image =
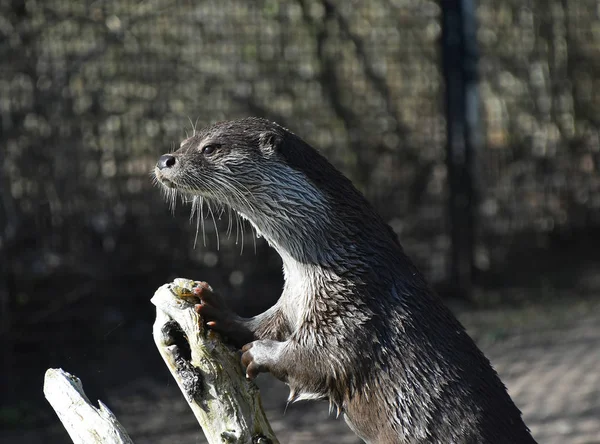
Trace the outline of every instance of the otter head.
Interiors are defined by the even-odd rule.
[[[352,255],[352,261],[356,262],[355,250],[370,251],[380,255],[392,245],[399,247],[398,238],[376,213],[352,183],[311,146],[289,131],[277,124],[261,118],[248,118],[218,123],[199,132],[184,140],[177,151],[161,156],[155,168],[155,175],[173,200],[178,192],[191,199],[199,217],[204,203],[228,206],[248,221],[277,250],[284,260],[292,259],[297,262],[327,264],[342,262],[340,258]]]
[[[218,200],[222,199],[231,202],[234,195],[245,194],[243,182],[253,188],[260,173],[254,168],[247,180],[242,180],[253,166],[262,171],[265,166],[265,162],[272,154],[279,141],[277,132],[264,127],[262,132],[254,125],[241,125],[239,120],[234,122],[223,122],[202,130],[181,142],[180,147],[177,151],[160,157],[155,168],[155,176],[165,187],[193,195],[198,195]]]
[[[294,251],[294,255],[301,255],[300,249],[307,249],[298,242],[294,245],[293,239],[311,239],[319,243],[320,237],[315,226],[327,229],[329,216],[327,197],[309,177],[306,172],[319,165],[310,159],[325,160],[315,150],[278,124],[257,118],[248,118],[240,120],[218,123],[184,140],[178,150],[160,157],[154,171],[157,179],[174,196],[178,191],[200,206],[205,202],[209,204],[226,205],[251,222],[255,229],[279,250]],[[336,173],[335,169],[327,163],[327,168]]]

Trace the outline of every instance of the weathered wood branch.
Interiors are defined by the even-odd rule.
[[[197,282],[185,279],[176,279],[173,283],[162,285],[150,301],[157,307],[157,315],[153,330],[153,336],[159,351],[200,424],[210,444],[224,443],[247,444],[279,444],[264,414],[257,387],[245,377],[238,352],[222,342],[217,334],[209,330],[205,331],[199,315],[194,311],[195,298],[193,290]],[[99,408],[94,407],[84,393],[81,382],[78,378],[60,369],[48,369],[45,376],[44,393],[75,444],[133,444],[132,440],[111,411],[99,400]]]
[[[99,408],[94,407],[85,394],[80,380],[61,369],[48,369],[45,374],[44,387],[44,395],[54,409],[75,444],[134,444],[127,433],[110,410],[99,400]]]
[[[241,365],[239,353],[221,341],[219,335],[209,330],[205,331],[199,315],[194,310],[195,299],[193,290],[197,282],[185,279],[176,279],[173,283],[164,285],[157,290],[151,301],[157,308],[157,315],[153,330],[154,339],[160,353],[184,395],[189,405],[201,426],[210,444],[225,443],[254,444],[278,443],[263,411],[257,387],[245,378],[245,374]]]

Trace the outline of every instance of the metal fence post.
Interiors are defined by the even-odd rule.
[[[449,213],[451,236],[451,268],[450,272],[452,291],[465,298],[469,298],[471,293],[474,263],[474,244],[476,228],[475,156],[480,148],[477,79],[477,67],[478,57],[475,12],[475,6],[472,0],[443,0],[441,4],[442,10],[442,57],[445,86],[446,119],[447,125],[447,159],[449,194]]]

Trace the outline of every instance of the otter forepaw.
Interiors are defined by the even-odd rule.
[[[231,312],[222,299],[218,294],[209,289],[200,287],[195,293],[200,299],[201,303],[194,306],[195,311],[202,316],[202,318],[207,326],[222,333],[226,334],[231,327],[235,319],[235,314]]]
[[[216,308],[223,309],[227,308],[226,304],[222,297],[217,293],[213,291],[209,284],[205,282],[198,282],[196,286],[193,289],[193,295],[201,299],[202,304],[197,304],[200,305],[205,304]]]
[[[253,340],[253,336],[245,324],[245,320],[230,310],[225,301],[218,293],[213,292],[211,288],[207,285],[198,285],[194,290],[194,295],[200,298],[201,303],[194,306],[195,311],[201,316],[204,323],[209,328],[228,337],[229,341],[238,348],[249,340]]]
[[[270,372],[279,379],[284,380],[285,375],[279,370],[277,365],[284,343],[270,340],[259,340],[247,344],[242,347],[242,363],[246,368],[246,377],[251,380],[255,379],[260,372]]]

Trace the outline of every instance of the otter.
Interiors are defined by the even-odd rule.
[[[396,235],[352,183],[311,146],[283,126],[260,118],[249,118],[217,123],[184,140],[177,151],[161,156],[155,168],[156,178],[167,188],[229,206],[250,222],[282,258],[285,283],[280,299],[270,309],[252,318],[242,318],[229,308],[222,297],[206,288],[200,292],[201,303],[195,306],[209,327],[225,335],[230,342],[241,349],[247,377],[253,379],[261,372],[269,372],[290,386],[290,401],[305,399],[324,399],[343,416],[351,429],[366,443],[479,443],[516,444],[535,443],[518,410],[493,367],[405,253]]]

